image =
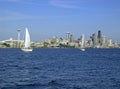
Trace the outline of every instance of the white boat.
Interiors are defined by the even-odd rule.
[[[22,48],[20,49],[23,51],[24,51],[28,52],[33,50],[30,45],[30,35],[27,27],[25,30],[25,31],[24,44]]]
[[[85,43],[84,34],[82,34],[82,37],[81,46],[80,50],[83,51],[85,51]]]
[[[79,49],[82,51],[85,51],[85,49],[83,48]]]

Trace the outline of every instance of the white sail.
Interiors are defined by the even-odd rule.
[[[25,48],[29,48],[30,46],[30,35],[28,31],[28,28],[26,28],[25,35]]]
[[[84,34],[82,34],[82,39],[81,48],[84,48]]]
[[[81,46],[80,50],[83,51],[85,51],[85,38],[83,33],[82,36]]]
[[[24,47],[21,49],[24,51],[32,51],[32,48],[30,46],[30,35],[27,27],[25,30],[25,36],[24,43]]]

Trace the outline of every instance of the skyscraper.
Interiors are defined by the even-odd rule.
[[[102,47],[105,48],[106,46],[106,37],[104,36],[102,36]]]
[[[71,33],[70,38],[70,42],[73,42],[73,35]]]
[[[68,31],[66,34],[66,39],[69,43],[70,39],[70,33]]]
[[[101,47],[102,43],[102,35],[100,29],[98,32],[98,45],[100,45]]]
[[[92,36],[93,46],[94,48],[97,47],[97,34],[95,32]]]

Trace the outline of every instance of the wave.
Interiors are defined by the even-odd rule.
[[[2,87],[1,89],[83,89],[78,86],[73,85],[73,86],[65,84],[59,83],[60,82],[56,80],[52,80],[50,81],[49,82],[44,84],[40,83],[36,83],[24,84],[16,84],[13,86]]]
[[[17,84],[13,86],[2,87],[1,89],[34,89],[36,87],[43,86],[40,84],[34,83],[36,84]]]

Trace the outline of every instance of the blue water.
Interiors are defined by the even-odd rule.
[[[69,49],[65,48],[67,49],[34,49],[33,52],[27,53],[23,52],[19,49],[0,49],[0,89],[120,89],[120,49],[88,49],[87,48],[85,52],[82,52],[78,49]]]

